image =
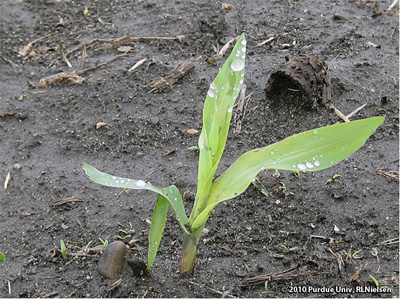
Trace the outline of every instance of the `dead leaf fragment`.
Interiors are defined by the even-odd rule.
[[[75,72],[63,72],[53,75],[40,79],[38,86],[39,88],[43,88],[53,83],[58,82],[65,80],[69,80],[73,83],[78,84],[82,84],[85,79],[84,78],[80,76],[74,71]]]
[[[221,5],[222,11],[226,12],[233,8],[234,7],[230,4],[226,3],[222,3],[222,7]]]
[[[117,49],[120,53],[121,52],[126,53],[132,50],[133,48],[130,46],[122,46]]]
[[[8,187],[9,183],[11,179],[11,174],[9,171],[8,173],[5,180],[4,185],[4,186],[5,191]]]
[[[103,128],[101,127],[107,126],[107,123],[103,122],[99,122],[96,124],[96,128],[97,130]]]
[[[148,60],[145,58],[139,61],[133,66],[127,71],[130,72],[131,72],[137,68],[145,62]]]
[[[186,132],[186,133],[191,135],[199,133],[198,132],[198,130],[194,129],[188,129]]]

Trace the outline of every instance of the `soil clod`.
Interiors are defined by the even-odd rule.
[[[150,272],[147,270],[147,266],[142,260],[138,259],[135,259],[131,258],[133,259],[128,259],[128,261],[127,262],[133,273],[133,276],[139,277],[144,276],[151,276]]]

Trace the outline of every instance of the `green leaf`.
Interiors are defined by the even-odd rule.
[[[160,244],[164,229],[167,215],[168,208],[169,204],[167,199],[161,195],[158,195],[155,207],[153,211],[153,216],[149,236],[148,260],[147,269],[150,269],[155,259]]]
[[[242,87],[243,83],[245,64],[246,42],[244,35],[239,38],[232,52],[211,84],[204,104],[203,113],[203,127],[199,139],[199,148],[200,152],[199,157],[198,182],[198,187],[193,210],[191,216],[191,221],[204,209],[207,204],[208,195],[217,168],[224,150],[232,114],[234,103]]]
[[[297,171],[316,171],[325,169],[331,167],[352,154],[364,145],[369,136],[383,123],[385,117],[373,117],[375,118],[366,119],[319,128],[294,135],[270,146],[263,148],[252,150],[244,154],[240,157],[218,178],[213,183],[210,191],[209,200],[210,204],[203,210],[193,222],[192,227],[194,229],[207,221],[209,215],[218,203],[233,198],[245,191],[252,181],[260,171],[268,169],[288,170]]]
[[[189,223],[189,219],[186,215],[183,202],[181,196],[177,187],[173,185],[165,188],[159,188],[152,185],[141,180],[137,180],[121,177],[110,175],[106,173],[100,171],[86,163],[83,163],[83,168],[86,174],[93,182],[106,186],[110,187],[125,188],[139,190],[147,190],[155,192],[161,195],[167,199],[172,209],[176,215],[179,223],[183,230],[187,233],[189,233],[185,225]]]
[[[5,256],[1,251],[0,253],[0,262],[4,262],[5,260]]]

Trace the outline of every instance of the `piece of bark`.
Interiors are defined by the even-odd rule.
[[[189,61],[183,61],[173,70],[163,77],[152,80],[152,81],[144,86],[146,88],[151,92],[156,91],[160,91],[174,84],[188,72],[196,66],[191,62]]]
[[[286,63],[280,66],[278,70],[272,73],[266,85],[265,89],[267,97],[273,99],[275,98],[284,91],[289,90],[298,92],[301,100],[304,101],[311,101],[315,106],[315,103],[320,102],[326,106],[331,100],[331,79],[327,64],[320,58],[314,55],[306,54],[302,54],[291,60],[286,56]]]

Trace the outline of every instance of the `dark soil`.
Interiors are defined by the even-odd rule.
[[[237,1],[222,10],[222,1],[134,1],[2,0],[0,4],[1,15],[0,84],[1,193],[0,208],[0,250],[6,255],[6,262],[0,264],[0,297],[263,297],[397,297],[399,268],[398,115],[399,87],[398,6],[387,10],[392,1]],[[187,134],[188,129],[201,130],[203,101],[209,85],[227,56],[220,58],[216,54],[228,41],[242,33],[246,34],[248,52],[245,81],[248,99],[240,131],[229,135],[219,174],[246,150],[271,144],[295,133],[341,121],[332,110],[321,104],[305,105],[296,101],[295,91],[286,91],[284,97],[266,98],[264,89],[269,77],[285,60],[285,55],[315,54],[328,64],[332,80],[332,102],[344,115],[366,104],[351,120],[383,115],[386,121],[358,152],[329,170],[301,174],[300,183],[291,172],[282,172],[279,178],[259,176],[271,195],[267,198],[252,185],[242,196],[217,206],[207,225],[209,232],[202,237],[194,276],[183,277],[175,273],[179,268],[182,237],[181,231],[171,212],[151,277],[136,278],[128,267],[121,276],[122,282],[111,291],[114,280],[107,280],[97,273],[98,251],[82,249],[89,243],[90,249],[102,244],[100,239],[112,241],[124,236],[133,257],[146,260],[149,225],[156,196],[148,192],[131,192],[99,186],[89,181],[81,167],[84,161],[108,173],[146,180],[157,186],[177,185],[181,191],[196,191],[198,153],[187,149],[197,143],[198,134]],[[183,61],[190,61],[196,66],[174,84],[149,92],[145,85],[173,70]],[[296,266],[295,274],[268,282],[269,294],[265,293],[264,284],[242,288],[243,279],[282,272]],[[79,71],[95,66],[99,67],[78,74],[85,79],[81,85],[68,80],[46,83],[48,87],[38,88],[40,79],[63,72]],[[370,274],[382,285],[392,287],[392,294],[366,290],[356,293],[358,285],[374,286]],[[65,240],[68,249],[66,262],[59,253],[60,240]],[[324,183],[335,174],[340,174],[340,182]],[[174,39],[135,39],[139,37],[179,37]],[[141,59],[148,59],[133,71],[127,71]],[[121,51],[121,46],[132,48],[125,56]],[[186,197],[188,215],[193,200]],[[118,44],[117,40],[127,35],[132,38]],[[344,252],[358,252],[353,259]],[[3,187],[8,172],[12,179]],[[275,38],[261,46],[256,46],[271,37]],[[297,249],[287,252],[281,245]],[[64,53],[72,68],[62,58]]]

